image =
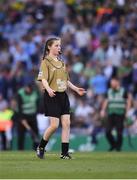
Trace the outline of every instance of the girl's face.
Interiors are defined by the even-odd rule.
[[[52,45],[48,47],[49,49],[49,54],[55,55],[56,56],[60,54],[61,50],[61,41],[59,40],[55,40]]]

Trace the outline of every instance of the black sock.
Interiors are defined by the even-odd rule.
[[[65,155],[68,153],[69,147],[69,143],[62,143],[62,154]]]
[[[42,138],[40,143],[39,146],[41,148],[45,148],[46,144],[47,146],[48,141],[46,141]]]

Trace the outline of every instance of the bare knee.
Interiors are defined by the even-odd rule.
[[[58,124],[51,124],[50,127],[52,130],[56,130],[58,128]]]
[[[67,121],[64,120],[63,124],[62,122],[62,127],[64,128],[68,128],[66,129],[70,128],[70,120],[65,120]]]
[[[50,128],[54,131],[58,128],[59,124],[59,119],[55,118],[50,118]]]

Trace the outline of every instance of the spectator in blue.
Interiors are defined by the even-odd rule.
[[[107,82],[108,84],[106,76],[102,73],[100,68],[97,69],[97,74],[93,77],[89,79],[89,86],[92,88],[95,95],[101,95],[106,93],[107,91]]]

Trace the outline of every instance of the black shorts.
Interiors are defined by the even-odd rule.
[[[54,117],[60,118],[60,116],[66,114],[70,114],[70,103],[68,98],[68,94],[67,96],[66,92],[58,92],[54,93],[56,94],[54,97],[50,97],[48,93],[47,92],[46,90],[44,93],[44,108],[45,116]]]

